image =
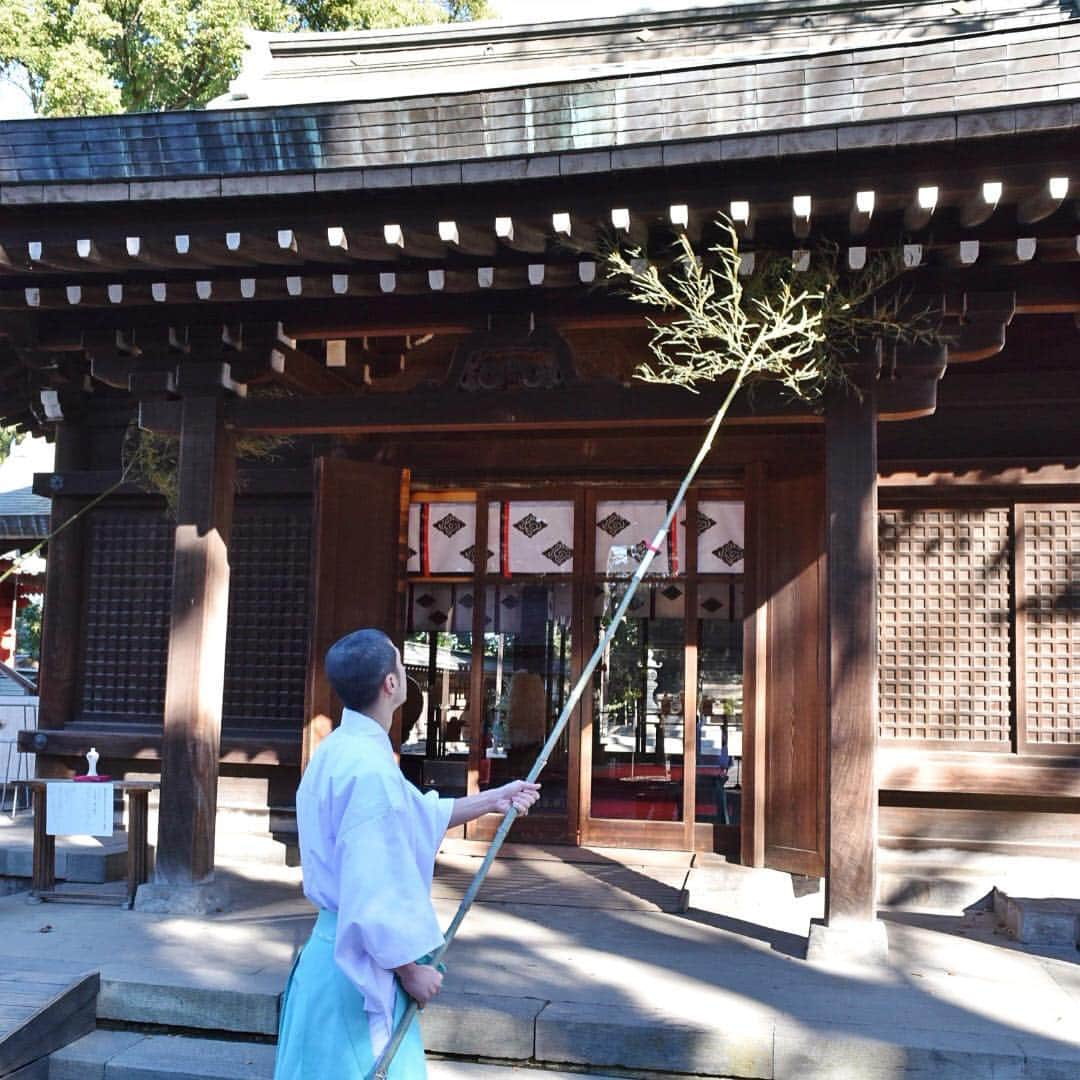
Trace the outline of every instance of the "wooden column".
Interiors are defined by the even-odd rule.
[[[224,401],[221,391],[193,392],[183,400],[177,517],[161,768],[161,787],[155,884],[182,887],[208,882],[213,873],[216,805],[229,588],[229,541],[233,504],[234,460],[232,435],[224,426]]]
[[[875,381],[872,374],[861,380],[861,389],[839,389],[826,405],[826,476],[828,588],[828,781],[826,925],[872,924],[875,917],[877,794],[875,778],[875,745],[878,725],[877,656],[877,423]]]
[[[79,702],[78,665],[81,652],[85,520],[74,520],[48,544],[39,681],[39,730],[58,730],[74,719]],[[77,421],[66,420],[56,425],[55,475],[62,476],[84,468],[87,463],[86,429]],[[85,500],[58,492],[51,499],[50,532],[54,532],[80,512]],[[35,775],[41,778],[64,778],[71,775],[72,769],[61,758],[38,755]]]
[[[409,475],[405,471],[377,463],[322,456],[315,463],[316,488],[313,589],[313,628],[310,642],[303,749],[304,767],[341,712],[341,704],[333,693],[323,667],[327,649],[343,635],[366,626],[380,628],[400,645],[402,640],[403,598],[409,488]],[[391,730],[392,740],[401,733]]]

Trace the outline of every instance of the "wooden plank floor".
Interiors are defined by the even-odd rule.
[[[599,910],[644,910],[678,912],[687,909],[687,896],[685,890],[688,866],[634,866],[619,862],[565,862],[548,858],[531,859],[496,859],[478,897],[480,903],[520,903],[589,908]],[[463,896],[482,860],[475,856],[452,854],[445,852],[438,857],[432,892],[434,898],[458,900]]]
[[[0,1077],[9,1078],[18,1075],[31,1075],[30,1067],[54,1051],[94,1029],[99,978],[98,972],[60,972],[41,965],[23,965],[16,961],[0,973]]]

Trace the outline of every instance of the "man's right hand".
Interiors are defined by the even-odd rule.
[[[444,977],[434,966],[411,963],[394,969],[404,989],[417,1003],[421,1009],[430,1002],[439,991]]]

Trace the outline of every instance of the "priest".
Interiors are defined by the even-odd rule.
[[[282,1004],[275,1080],[310,1080],[315,1077],[364,1080],[386,1045],[411,996],[422,1009],[439,992],[443,975],[425,960],[444,940],[430,897],[435,858],[446,830],[487,813],[504,813],[512,806],[524,815],[539,797],[539,785],[518,781],[462,799],[443,799],[436,792],[420,793],[399,771],[388,736],[393,713],[406,699],[406,678],[399,650],[382,631],[363,628],[335,642],[325,658],[328,679],[345,706],[340,726],[323,740],[306,769],[295,799],[305,894],[319,910],[311,936],[295,961]],[[390,1080],[416,1080],[427,1076],[419,1025],[414,1023],[390,1070]]]

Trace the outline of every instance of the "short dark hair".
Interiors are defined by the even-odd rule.
[[[347,708],[362,712],[376,703],[386,675],[396,671],[398,654],[395,646],[385,633],[377,629],[365,628],[346,635],[333,644],[326,654],[325,667],[328,678],[335,692]]]

